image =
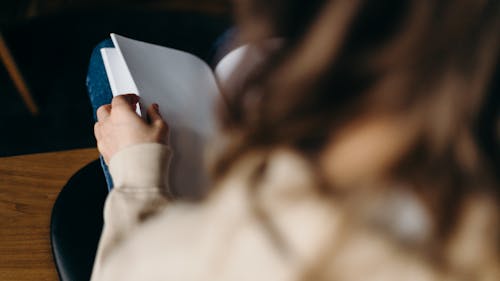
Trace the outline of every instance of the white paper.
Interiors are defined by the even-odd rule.
[[[111,38],[124,61],[138,90],[138,94],[141,98],[141,111],[145,112],[146,108],[153,103],[158,103],[162,114],[167,118],[170,125],[174,127],[185,127],[204,135],[210,135],[214,133],[215,122],[213,108],[215,100],[219,93],[212,71],[202,60],[191,54],[177,50],[131,39],[111,33]]]
[[[101,53],[113,96],[133,93],[135,94],[138,92],[134,82],[127,68],[123,59],[119,53],[115,48],[101,48]]]
[[[160,107],[160,112],[169,125],[171,131],[170,142],[173,149],[173,155],[170,173],[170,185],[175,193],[187,196],[195,196],[202,192],[210,185],[204,164],[205,150],[207,145],[212,139],[215,133],[215,117],[214,106],[219,93],[214,76],[210,68],[200,59],[188,53],[111,34],[118,56],[123,59],[124,67],[130,74],[131,79],[135,86],[140,99],[141,112],[146,112],[147,107],[154,103],[158,103]],[[121,71],[114,79],[118,83],[130,83]],[[131,84],[127,86],[121,85],[115,88],[119,89],[131,89]]]
[[[110,86],[113,96],[128,94],[137,94],[138,91],[127,67],[123,59],[118,51],[114,48],[104,48],[100,49],[105,68]],[[139,116],[143,116],[138,105],[136,111]]]

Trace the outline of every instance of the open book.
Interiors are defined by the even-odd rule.
[[[170,141],[173,151],[173,157],[170,169],[170,186],[174,193],[189,196],[195,196],[210,185],[204,166],[205,147],[212,141],[216,131],[214,107],[221,94],[219,88],[224,86],[245,55],[247,47],[241,47],[232,51],[221,60],[214,71],[204,62],[195,56],[185,52],[131,39],[115,34],[110,34],[115,48],[102,48],[101,52],[113,96],[130,93],[134,93],[140,96],[140,102],[137,111],[139,115],[145,116],[146,108],[153,103],[158,103],[163,117],[170,126]]]

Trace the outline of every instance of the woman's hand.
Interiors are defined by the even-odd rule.
[[[139,96],[132,94],[128,94],[114,97],[111,104],[104,105],[98,108],[97,113],[98,122],[94,125],[94,133],[97,140],[98,149],[103,156],[106,163],[109,163],[110,159],[119,151],[131,145],[145,143],[158,143],[167,144],[169,131],[168,126],[159,113],[159,108],[157,104],[152,105],[147,109],[148,123],[138,116],[135,111],[135,107],[139,100]]]

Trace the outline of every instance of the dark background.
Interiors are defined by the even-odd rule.
[[[212,43],[230,24],[229,14],[231,8],[227,0],[196,0],[128,1],[100,0],[81,1],[59,0],[31,1],[3,0],[0,4],[0,30],[22,73],[40,110],[39,114],[35,116],[30,113],[15,88],[3,64],[0,64],[0,96],[2,105],[0,109],[0,156],[6,156],[95,146],[91,108],[87,98],[85,82],[88,61],[93,47],[108,36],[111,31],[142,40],[188,51],[208,60]]]

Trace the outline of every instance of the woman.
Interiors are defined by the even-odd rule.
[[[164,171],[171,153],[166,138],[168,127],[153,105],[148,111],[150,122],[141,121],[132,110],[139,99],[133,95],[113,99],[112,103],[99,108],[95,132],[99,149],[110,168],[115,187],[108,196],[105,209],[105,224],[91,280],[448,280],[496,280],[500,279],[498,180],[495,170],[498,164],[498,90],[493,82],[498,64],[500,24],[500,2],[467,0],[443,1],[419,0],[409,1],[276,1],[238,0],[235,7],[242,40],[260,46],[269,38],[280,37],[284,43],[278,50],[269,50],[268,59],[249,76],[241,87],[230,93],[221,108],[221,124],[228,144],[211,167],[216,182],[207,197],[198,202],[181,202],[165,196]]]

